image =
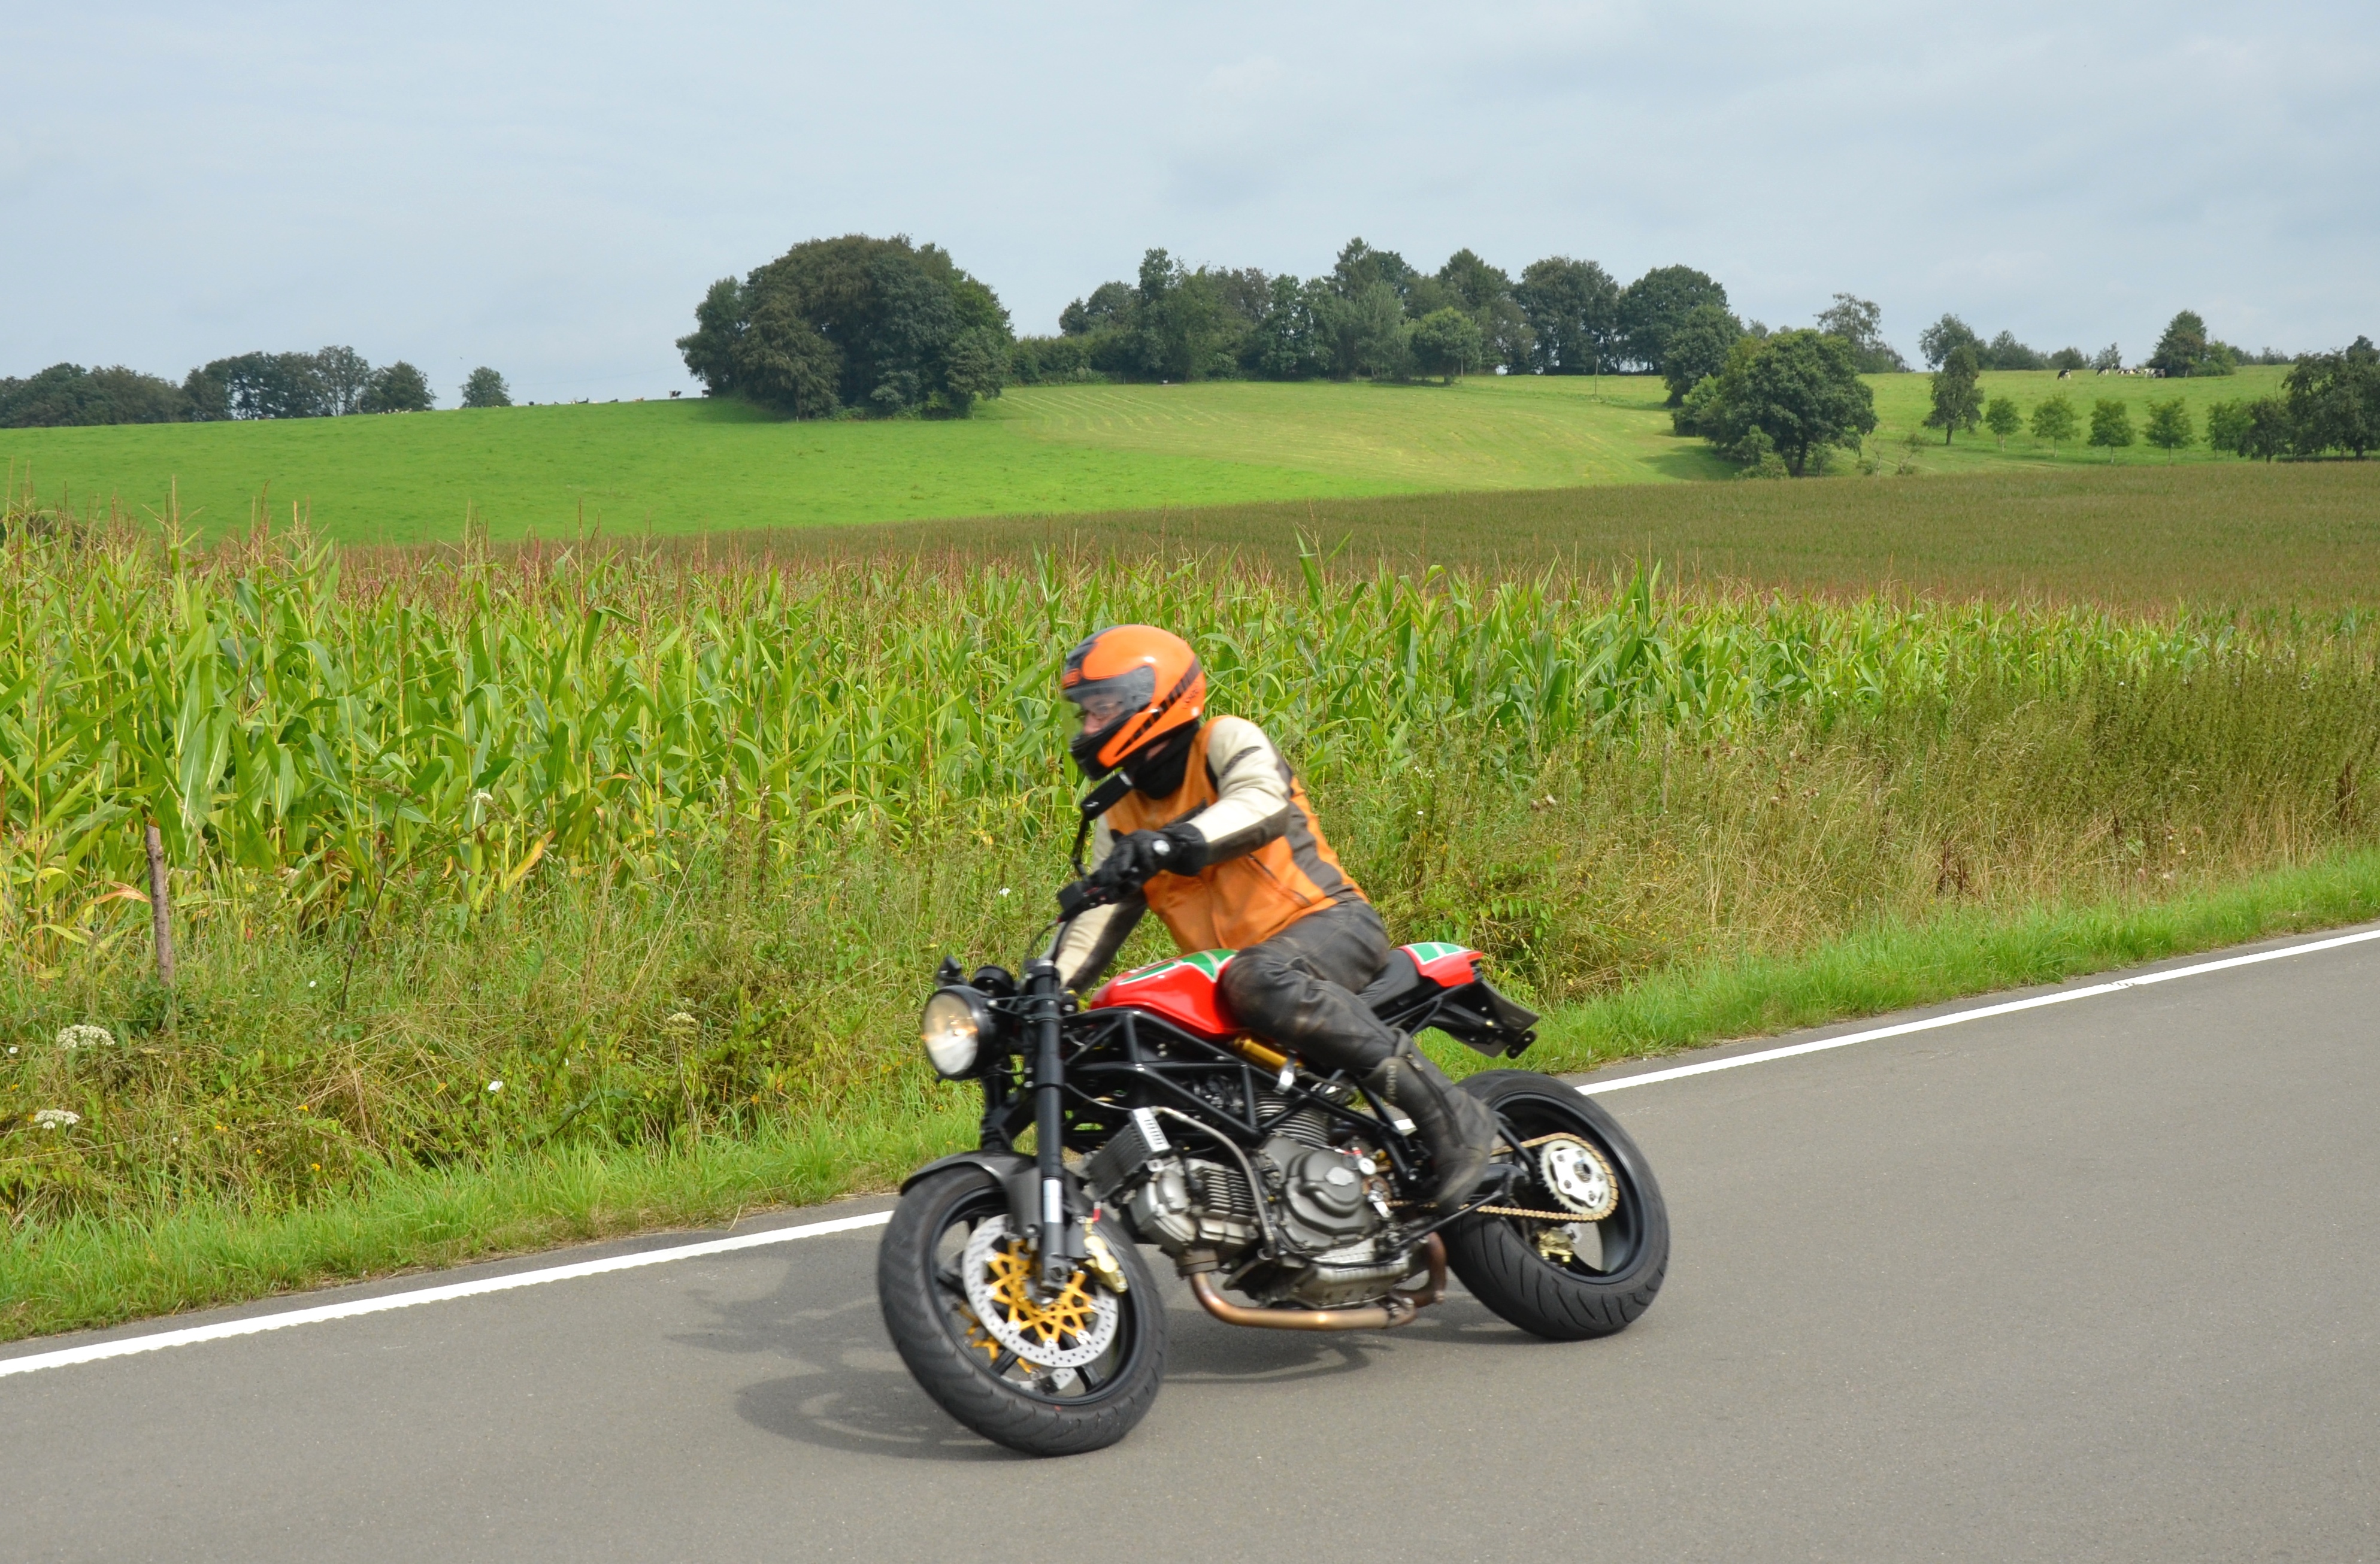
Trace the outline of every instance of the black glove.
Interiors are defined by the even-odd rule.
[[[1090,882],[1104,891],[1111,900],[1119,900],[1140,889],[1153,876],[1164,868],[1172,847],[1159,831],[1135,831],[1113,842],[1108,854],[1088,876]]]

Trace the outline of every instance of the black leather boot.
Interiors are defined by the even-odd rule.
[[[1394,1053],[1363,1078],[1362,1085],[1411,1118],[1429,1149],[1440,1178],[1430,1203],[1441,1206],[1458,1203],[1472,1192],[1490,1159],[1497,1131],[1495,1116],[1481,1101],[1461,1090],[1415,1048],[1410,1037],[1402,1037]]]

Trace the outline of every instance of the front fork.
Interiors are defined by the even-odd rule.
[[[1020,1227],[1035,1231],[1039,1260],[1037,1291],[1047,1297],[1063,1287],[1088,1255],[1081,1217],[1068,1212],[1063,1161],[1062,1029],[1066,996],[1055,962],[1044,959],[1027,964],[1023,974],[1033,1067],[1037,1154],[1028,1199],[1017,1199],[1027,1191],[1011,1190],[1012,1215]]]

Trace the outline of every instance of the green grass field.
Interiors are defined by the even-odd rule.
[[[172,492],[203,532],[245,528],[261,506],[284,522],[297,506],[321,532],[346,540],[404,543],[458,539],[470,514],[498,538],[571,535],[580,528],[668,534],[1008,515],[1058,515],[1406,494],[1656,484],[1730,476],[1702,441],[1674,436],[1657,380],[1481,377],[1453,386],[1237,382],[1018,388],[966,420],[784,422],[735,404],[684,401],[441,412],[398,418],[0,431],[0,463],[47,503],[115,503],[135,515],[164,509]],[[2282,371],[2264,368],[2216,382],[2079,378],[2067,388],[2082,407],[2102,394],[2134,404],[2178,394],[2197,407],[2216,397],[2271,394]],[[1921,474],[2050,466],[2051,455],[2021,435],[2002,453],[1986,436],[1961,436],[1946,451],[1933,434],[1912,460]],[[1926,406],[1926,376],[1876,376],[1880,445],[1897,464]],[[1986,375],[1985,390],[2013,394],[2027,410],[2058,383],[2046,372]],[[2164,465],[2165,454],[2135,446],[2117,465]],[[2107,457],[2075,448],[2055,458],[2060,467]]]

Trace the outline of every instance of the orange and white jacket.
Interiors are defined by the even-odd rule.
[[[1064,981],[1078,989],[1099,976],[1147,910],[1157,911],[1181,952],[1247,948],[1271,937],[1306,915],[1341,902],[1365,899],[1330,848],[1298,779],[1262,729],[1243,718],[1210,718],[1194,739],[1178,792],[1158,800],[1133,791],[1098,820],[1091,846],[1093,866],[1106,857],[1119,835],[1184,824],[1194,826],[1206,843],[1204,867],[1192,874],[1158,873],[1140,893],[1087,914],[1070,927],[1055,957]]]

